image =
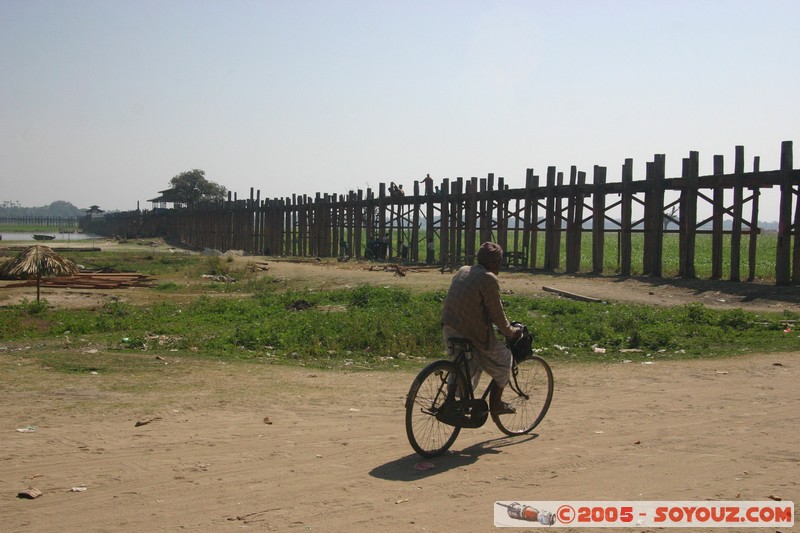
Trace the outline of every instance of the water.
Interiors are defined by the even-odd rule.
[[[7,244],[14,241],[21,241],[28,242],[32,241],[43,244],[54,243],[62,244],[74,241],[88,241],[100,239],[98,235],[86,233],[62,233],[41,231],[36,234],[55,235],[55,239],[46,241],[35,241],[32,232],[0,232],[1,237],[0,244]]]

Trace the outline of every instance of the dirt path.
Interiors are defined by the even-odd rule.
[[[414,373],[342,373],[241,363],[225,363],[142,355],[147,371],[134,374],[67,374],[37,365],[19,348],[0,346],[0,429],[4,438],[0,453],[0,529],[11,532],[112,531],[427,531],[493,531],[494,500],[765,500],[773,496],[799,502],[800,456],[796,433],[800,423],[800,357],[797,353],[716,360],[606,365],[554,365],[557,391],[548,417],[530,437],[506,438],[490,423],[477,430],[463,430],[450,453],[432,461],[436,467],[424,473],[413,468],[422,459],[413,454],[404,433],[403,402]],[[771,310],[800,309],[797,289],[745,284],[538,275],[501,273],[501,288],[509,293],[556,297],[545,286],[606,300],[668,305],[696,302],[711,306]],[[451,276],[437,271],[409,271],[404,277],[363,264],[317,264],[271,261],[269,273],[286,286],[332,288],[368,283],[445,290]],[[120,291],[47,291],[45,298],[59,306],[92,306],[110,298],[137,301],[153,293],[146,288]],[[3,291],[2,306],[30,295],[30,289]],[[44,493],[36,500],[17,499],[14,495],[32,486]]]
[[[800,452],[796,443],[800,421],[800,356],[789,354],[707,361],[599,366],[555,365],[556,393],[551,411],[533,436],[505,439],[491,423],[477,430],[463,430],[450,453],[432,460],[436,467],[424,473],[413,468],[421,459],[412,453],[403,429],[403,400],[413,373],[343,373],[237,363],[153,359],[153,369],[138,378],[96,374],[66,375],[34,365],[20,353],[2,353],[4,401],[0,405],[3,444],[0,459],[0,511],[4,531],[334,531],[493,531],[494,500],[759,500],[775,497],[799,502]],[[16,493],[31,486],[45,493],[36,500],[16,499]],[[15,430],[36,425],[34,433]],[[72,487],[86,487],[85,492],[69,492]]]

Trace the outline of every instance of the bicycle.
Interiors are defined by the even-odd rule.
[[[533,430],[544,418],[552,400],[554,385],[553,372],[544,358],[532,354],[530,347],[530,335],[523,325],[523,338],[527,343],[527,349],[523,348],[519,357],[513,348],[514,360],[508,385],[500,393],[491,380],[480,398],[476,398],[469,369],[469,360],[472,356],[472,344],[468,339],[459,337],[449,338],[448,342],[456,355],[453,360],[438,360],[428,365],[416,376],[407,395],[405,425],[408,439],[413,449],[422,457],[432,457],[442,454],[450,448],[463,428],[477,428],[484,425],[490,415],[493,421],[503,433],[510,436],[523,435]],[[489,405],[499,405],[502,400],[514,407],[515,413],[490,412]]]

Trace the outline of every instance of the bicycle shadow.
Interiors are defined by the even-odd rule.
[[[539,434],[533,433],[528,435],[511,437],[507,436],[490,439],[459,450],[450,450],[442,455],[427,459],[413,453],[373,468],[369,473],[373,477],[391,481],[413,481],[437,475],[448,471],[452,469],[464,467],[474,463],[482,456],[487,455],[499,454],[504,447],[530,442],[538,438]],[[420,463],[430,463],[435,466],[427,470],[417,470],[414,466]]]

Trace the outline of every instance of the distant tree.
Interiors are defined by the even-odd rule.
[[[85,211],[78,208],[69,202],[63,201],[53,201],[49,206],[31,207],[23,207],[19,202],[13,201],[6,201],[0,204],[0,217],[55,217],[68,218],[85,216]]]
[[[178,198],[187,205],[191,205],[203,200],[224,200],[227,193],[226,188],[205,178],[205,174],[204,170],[194,169],[177,175],[171,179],[170,184],[171,188],[175,191]]]
[[[79,217],[85,215],[85,211],[78,208],[69,202],[63,201],[55,201],[50,204],[48,208],[51,216],[60,217],[73,217],[77,216]]]

